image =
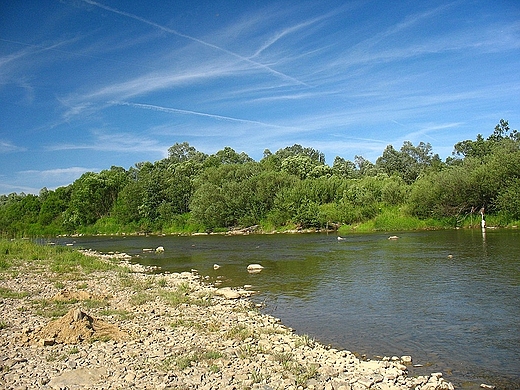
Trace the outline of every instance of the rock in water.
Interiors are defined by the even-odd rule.
[[[249,266],[248,264],[247,271],[250,273],[258,273],[262,271],[264,267],[259,264],[250,264]]]

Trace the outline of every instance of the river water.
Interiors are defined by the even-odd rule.
[[[211,235],[183,237],[173,236],[81,237],[63,239],[59,242],[104,252],[113,251],[127,252],[139,264],[160,266],[161,272],[181,272],[195,269],[210,282],[219,282],[223,286],[237,286],[252,285],[259,293],[253,298],[266,304],[264,311],[277,317],[300,334],[306,334],[333,347],[350,350],[369,357],[411,355],[414,363],[424,367],[410,368],[410,375],[420,375],[440,371],[459,388],[477,389],[481,383],[494,384],[500,389],[520,389],[520,230],[488,229],[484,233],[480,230],[457,230],[397,233],[399,240],[388,240],[389,234],[383,233],[347,235],[340,242],[334,234],[288,234],[233,236]],[[258,263],[265,267],[260,274],[249,274],[245,268],[252,263]],[[161,254],[143,252],[143,248],[155,248],[162,245],[166,251]]]

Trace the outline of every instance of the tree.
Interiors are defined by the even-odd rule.
[[[225,148],[208,157],[205,161],[204,164],[205,167],[218,166],[224,164],[243,164],[255,161],[244,152],[238,153],[230,147],[225,146]]]
[[[289,156],[283,159],[281,163],[281,170],[288,173],[296,176],[302,179],[307,178],[311,173],[316,165],[316,161],[312,160],[309,156],[305,155],[295,155],[293,156]]]
[[[332,169],[334,174],[338,176],[346,179],[355,177],[357,173],[356,170],[356,165],[352,162],[341,157],[336,156],[334,160]]]
[[[507,185],[499,191],[497,195],[493,205],[500,213],[505,215],[509,220],[520,221],[520,177],[516,177],[508,180]]]
[[[358,155],[356,155],[354,161],[359,173],[359,175],[364,176],[372,176],[376,174],[376,168],[374,164],[362,156]]]
[[[482,135],[478,134],[475,141],[469,140],[458,142],[454,147],[452,155],[477,158],[482,160],[493,153],[493,149],[503,143],[509,143],[520,144],[520,133],[516,130],[512,130],[509,125],[508,121],[500,119],[499,123],[495,126],[494,131],[487,139],[484,139]]]
[[[440,164],[440,159],[437,154],[433,155],[431,144],[420,142],[416,147],[409,141],[405,141],[399,152],[395,150],[392,145],[388,145],[384,151],[382,156],[377,159],[376,163],[376,167],[391,176],[395,174],[399,175],[408,184],[413,183],[422,173],[436,165]]]
[[[63,213],[67,208],[70,201],[71,185],[66,187],[60,187],[53,191],[44,191],[45,195],[41,200],[42,202],[39,215],[39,223],[43,226],[47,226],[61,218]]]
[[[226,218],[225,201],[220,188],[212,183],[205,183],[196,190],[192,198],[190,205],[193,220],[210,229],[227,226],[228,222]]]
[[[509,135],[510,128],[508,123],[509,122],[502,119],[500,119],[499,123],[495,126],[493,134],[488,137],[488,140],[493,141],[499,141],[503,139]]]
[[[182,143],[176,143],[168,149],[168,160],[173,163],[182,163],[187,161],[194,160],[200,162],[204,161],[207,157],[207,155],[201,152],[197,151],[195,147],[190,146],[188,142],[184,142]]]
[[[325,157],[323,153],[318,150],[308,147],[305,148],[298,144],[295,145],[278,150],[275,154],[282,160],[289,157],[302,156],[307,156],[313,161],[320,164],[325,164]],[[264,154],[265,157],[265,151]]]
[[[462,141],[455,144],[454,149],[452,155],[482,159],[491,152],[490,143],[485,140],[481,134],[478,134],[475,141],[469,140]]]

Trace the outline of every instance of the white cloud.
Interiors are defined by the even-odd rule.
[[[259,62],[257,62],[234,52],[219,46],[186,34],[184,34],[172,28],[166,27],[154,22],[128,12],[125,12],[102,4],[91,0],[83,0],[84,2],[117,14],[123,16],[133,19],[151,26],[163,31],[186,39],[199,44],[224,53],[236,58],[247,63],[255,68],[259,68],[285,80],[298,84],[305,85],[305,83]]]
[[[38,194],[43,187],[53,190],[59,187],[65,186],[70,184],[80,177],[84,172],[98,172],[99,168],[75,167],[60,168],[45,170],[29,170],[19,171],[7,177],[3,176],[0,185],[0,194],[17,193],[23,192],[27,194]],[[31,183],[30,187],[25,183]]]
[[[66,181],[71,179],[75,180],[76,179],[86,172],[98,172],[99,168],[73,167],[67,168],[60,168],[45,170],[30,170],[20,171],[19,174],[26,177],[37,177],[41,178],[45,180],[54,180]]]
[[[104,152],[141,153],[152,153],[159,154],[165,157],[167,153],[167,147],[163,146],[156,140],[146,137],[141,137],[135,134],[129,133],[107,133],[107,130],[93,130],[91,133],[93,139],[87,143],[61,143],[48,146],[46,149],[50,151],[77,150],[91,150]]]
[[[8,153],[25,151],[28,150],[24,147],[17,146],[12,143],[9,141],[4,140],[0,139],[0,153]]]

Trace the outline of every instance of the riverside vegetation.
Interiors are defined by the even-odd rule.
[[[256,162],[244,153],[237,153],[230,146],[208,156],[186,143],[177,143],[170,148],[168,157],[156,162],[141,162],[127,170],[121,167],[112,167],[99,173],[87,172],[70,185],[52,190],[43,188],[38,195],[14,194],[0,196],[0,234],[9,237],[38,236],[79,233],[90,234],[109,234],[142,232],[185,233],[216,231],[254,227],[261,231],[339,228],[341,232],[375,230],[406,230],[436,228],[480,226],[480,209],[485,209],[488,225],[499,226],[516,226],[520,220],[520,133],[510,128],[507,121],[501,119],[488,139],[479,134],[476,139],[457,142],[452,156],[442,161],[429,144],[421,142],[416,146],[406,140],[399,151],[389,144],[374,164],[358,155],[353,162],[337,156],[332,166],[325,165],[325,156],[317,150],[296,145],[273,152],[265,150],[263,160]]]
[[[126,254],[101,254],[88,251],[81,253],[70,248],[38,245],[26,240],[9,241],[0,239],[0,387],[7,389],[72,389],[76,388],[105,389],[137,388],[172,389],[239,389],[396,390],[403,389],[440,390],[453,389],[453,384],[444,380],[441,373],[412,377],[407,376],[407,365],[413,364],[411,357],[387,357],[380,360],[362,360],[350,352],[328,348],[304,335],[297,335],[274,318],[260,313],[247,297],[252,292],[245,290],[220,289],[207,285],[193,272],[173,274],[146,273],[143,267],[129,264]]]

